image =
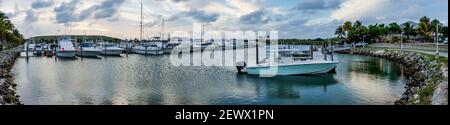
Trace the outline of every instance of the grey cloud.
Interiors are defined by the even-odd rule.
[[[175,3],[181,2],[185,2],[189,0],[171,0],[173,2],[177,2]]]
[[[76,22],[81,21],[78,14],[75,13],[78,3],[79,5],[80,0],[73,0],[68,3],[64,2],[63,2],[58,6],[54,8],[54,12],[56,13],[56,17],[57,23],[65,23]]]
[[[183,15],[187,16],[191,16],[192,17],[196,20],[202,22],[213,22],[217,20],[219,16],[219,14],[217,13],[208,13],[204,11],[195,9],[191,9],[190,11],[184,13]]]
[[[240,22],[247,24],[266,24],[272,20],[269,15],[269,11],[263,8],[248,14],[240,17]]]
[[[14,12],[12,12],[6,13],[6,16],[10,18],[13,18],[19,15],[21,12],[17,4],[17,2],[14,7]]]
[[[27,9],[25,20],[26,23],[33,23],[37,21],[38,21],[38,16],[34,11],[33,9],[29,9],[28,11]]]
[[[175,14],[166,19],[166,21],[171,22],[169,21],[174,21],[182,17],[191,17],[197,21],[202,22],[208,23],[211,22],[216,22],[220,15],[217,13],[208,13],[202,10],[194,9],[190,9],[189,11],[178,13],[180,14]]]
[[[156,20],[154,21],[152,21],[143,25],[146,27],[153,27],[161,24],[162,21]]]
[[[296,10],[301,11],[305,13],[309,13],[312,14],[320,10],[333,9],[340,7],[338,6],[343,2],[340,0],[306,0],[300,3],[296,6],[291,9],[292,10]]]
[[[72,0],[72,1],[68,3],[64,2],[59,5],[59,6],[55,7],[54,11],[56,12],[56,19],[58,23],[67,23],[84,21],[85,20],[92,16],[96,19],[102,19],[114,17],[117,14],[120,7],[124,1],[125,0],[108,0],[104,1],[98,5],[93,5],[89,7],[86,9],[80,11],[80,13],[76,13],[78,7],[80,3],[80,0]],[[112,19],[108,21],[113,21],[116,19]]]
[[[108,0],[106,1],[105,1],[95,7],[96,11],[95,16],[96,19],[108,18],[113,16],[118,13],[118,11],[120,7],[124,2],[124,0]]]
[[[31,7],[34,9],[46,8],[51,6],[55,3],[54,2],[53,0],[38,0],[34,2],[31,4]]]
[[[330,31],[334,31],[337,27],[343,23],[339,21],[335,20],[331,21],[331,22],[319,24],[309,25],[304,25],[310,20],[304,19],[295,19],[287,22],[286,23],[279,26],[278,29],[283,29],[280,32],[279,38],[312,38],[310,39],[319,38],[323,38],[332,37],[334,32],[330,32]]]
[[[176,3],[182,2],[186,2],[190,0],[156,0],[159,1],[170,1]]]

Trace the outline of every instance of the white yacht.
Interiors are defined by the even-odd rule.
[[[66,38],[61,38],[63,39],[58,40],[58,48],[56,50],[56,56],[62,58],[75,58],[76,54],[76,51],[74,46],[71,40]]]
[[[174,48],[175,48],[181,43],[173,42],[167,42],[169,43],[164,43],[162,49],[163,49],[163,53],[166,54],[170,54]]]
[[[96,48],[94,42],[83,42],[77,49],[76,55],[78,56],[87,57],[97,57],[97,55],[99,55],[101,51],[100,49]]]
[[[133,52],[138,54],[151,55],[159,55],[164,54],[163,47],[161,42],[151,42],[149,43],[141,43],[137,46],[133,47]]]
[[[299,53],[299,50],[291,49],[272,51],[273,52],[278,52],[280,56],[276,62],[270,63],[266,61],[263,61],[258,64],[251,66],[247,66],[246,62],[239,62],[236,67],[240,73],[244,73],[256,75],[270,76],[287,75],[310,75],[328,73],[332,71],[337,67],[338,61],[316,60],[304,60],[304,58],[297,59],[293,56],[295,53]]]
[[[115,56],[120,56],[120,55],[124,50],[125,49],[121,48],[114,44],[108,43],[100,43],[99,45],[98,43],[98,48],[100,51],[99,55]]]
[[[33,54],[37,56],[41,56],[44,50],[44,45],[42,44],[37,44],[34,46],[34,50]]]

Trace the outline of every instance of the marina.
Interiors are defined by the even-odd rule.
[[[18,92],[25,104],[94,104],[98,105],[109,104],[155,105],[162,104],[174,105],[179,104],[302,104],[320,104],[324,105],[337,104],[392,104],[396,99],[401,97],[404,87],[402,72],[402,66],[380,58],[337,54],[334,58],[339,61],[335,73],[307,76],[287,76],[263,77],[256,75],[239,74],[234,66],[214,66],[210,67],[200,66],[173,66],[170,61],[170,55],[152,56],[147,56],[139,54],[106,57],[100,56],[96,59],[90,58],[71,60],[56,59],[49,57],[30,57],[27,62],[24,52],[21,57],[17,60],[13,72]],[[205,54],[200,52],[194,52],[191,60],[195,60],[196,55]],[[232,53],[239,50],[224,50],[224,53]],[[318,54],[314,58],[320,59],[324,58]]]
[[[87,2],[76,0],[35,0],[24,2],[0,0],[0,105],[131,105],[448,105],[448,14],[435,8],[448,9],[444,1],[438,1],[440,4],[426,4],[422,0],[406,2],[369,2],[363,4],[352,0],[338,1],[252,1],[230,0],[209,1],[187,0],[129,1],[121,0],[104,0],[93,2]],[[399,5],[405,5],[405,9],[399,9]]]

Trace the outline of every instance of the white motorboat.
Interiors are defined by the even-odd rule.
[[[124,50],[125,49],[121,48],[114,44],[108,43],[100,43],[97,48],[100,50],[100,55],[113,56],[120,56],[121,54]]]
[[[166,54],[170,54],[174,48],[175,48],[181,43],[171,42],[167,42],[169,43],[164,43],[163,46],[163,53]]]
[[[133,52],[138,54],[151,55],[159,55],[164,54],[164,52],[162,48],[162,43],[160,42],[151,42],[149,43],[142,43],[137,46],[133,47]]]
[[[97,57],[97,55],[99,55],[101,51],[100,49],[96,48],[94,43],[92,42],[83,42],[77,49],[76,55],[78,56],[87,57]]]
[[[42,56],[42,54],[44,50],[44,45],[42,44],[36,44],[34,47],[34,49],[33,54],[37,56]]]
[[[293,50],[291,49],[287,50],[272,51],[274,52],[278,52],[280,56],[275,62],[270,63],[266,61],[261,62],[258,64],[251,66],[247,66],[245,62],[239,62],[236,67],[240,73],[245,73],[249,74],[267,76],[290,75],[310,75],[328,73],[332,71],[337,67],[338,61],[316,60],[311,60],[297,59],[292,56],[296,54],[294,53],[299,53],[299,50]]]
[[[66,38],[61,38],[63,39],[58,40],[58,48],[56,50],[56,56],[62,58],[75,58],[76,54],[76,51],[74,46],[71,40]]]

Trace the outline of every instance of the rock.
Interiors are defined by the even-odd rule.
[[[413,99],[416,100],[420,97],[419,96],[418,94],[414,94]]]
[[[16,58],[20,56],[18,52],[16,51],[2,51],[4,52],[0,52],[0,104],[5,105],[17,105],[21,104],[19,98],[16,94],[13,80],[11,75],[9,71],[12,69],[15,62]]]
[[[445,82],[441,82],[437,87],[433,94],[432,99],[432,105],[448,105],[448,81],[443,81]]]

